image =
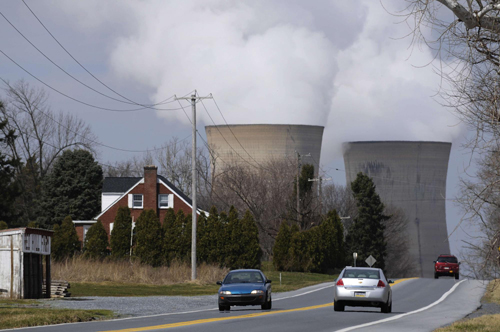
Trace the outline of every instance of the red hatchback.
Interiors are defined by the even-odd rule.
[[[435,265],[435,269],[434,278],[439,278],[439,276],[453,276],[457,279],[459,279],[459,266],[460,264],[457,259],[454,255],[440,255],[436,261],[434,261]]]

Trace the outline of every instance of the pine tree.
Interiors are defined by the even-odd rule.
[[[206,230],[207,218],[205,214],[206,213],[201,213],[197,220],[197,259],[198,263],[207,262],[207,247],[208,247],[205,243],[205,239],[207,238],[206,234]]]
[[[99,219],[95,224],[90,227],[86,235],[83,248],[84,253],[84,257],[94,259],[102,259],[106,257],[109,253],[108,246],[109,246],[107,233],[101,221]]]
[[[71,216],[67,216],[63,221],[61,225],[54,225],[54,233],[52,238],[51,247],[52,257],[57,261],[72,257],[76,253],[80,251],[81,245],[76,230],[72,221]]]
[[[191,248],[192,236],[192,216],[191,214],[187,214],[184,219],[184,223],[183,225],[181,238],[182,240],[180,250],[181,248],[181,260],[188,262],[192,261],[191,260],[191,252],[192,246]]]
[[[236,266],[246,268],[250,268],[259,269],[261,265],[261,260],[262,252],[259,243],[259,235],[257,225],[252,214],[248,209],[240,222],[241,230],[239,244],[239,251],[240,253],[236,262]]]
[[[155,211],[153,209],[143,210],[136,223],[136,242],[135,255],[139,258],[142,263],[148,264],[154,267],[160,266],[163,260],[162,257],[162,228]]]
[[[291,231],[289,226],[286,221],[282,221],[279,231],[277,235],[273,249],[273,264],[275,268],[279,271],[287,271],[290,267],[291,262],[290,251]]]
[[[362,266],[367,257],[371,255],[377,260],[374,266],[385,269],[386,243],[384,236],[384,222],[390,218],[383,214],[384,206],[375,190],[376,189],[372,179],[360,172],[352,183],[351,187],[358,209],[358,215],[351,226],[346,238],[346,242],[350,252],[357,252],[359,265]]]
[[[16,214],[14,210],[14,202],[22,193],[17,182],[15,179],[15,170],[20,166],[20,162],[17,158],[9,157],[3,153],[5,147],[13,144],[16,138],[15,132],[7,128],[8,121],[6,120],[0,122],[0,142],[0,220],[5,220],[12,225],[16,220]],[[1,101],[0,104],[0,114],[2,114],[4,107]]]
[[[328,213],[320,226],[321,232],[322,242],[324,253],[324,260],[321,269],[322,272],[326,272],[335,268],[343,267],[344,257],[344,250],[343,227],[340,218],[335,210],[328,212]]]
[[[41,211],[38,221],[42,224],[47,224],[52,225],[68,215],[77,220],[88,220],[96,216],[100,211],[100,205],[103,173],[101,167],[97,162],[89,151],[83,150],[66,150],[57,159],[51,171],[44,179],[42,185],[42,195],[40,203]]]
[[[239,265],[238,259],[244,249],[242,246],[241,238],[242,234],[241,225],[240,221],[238,217],[238,212],[232,205],[230,208],[229,214],[227,217],[227,225],[224,232],[226,240],[224,248],[225,258],[225,266],[232,269],[244,267]],[[221,219],[223,214],[226,218],[226,214],[222,211],[221,215]]]
[[[118,208],[116,216],[115,216],[113,229],[111,233],[111,254],[113,258],[120,259],[130,255],[130,242],[132,222],[131,214],[130,209],[126,206],[122,206]]]
[[[226,215],[223,211],[220,216],[217,214],[217,210],[214,206],[210,211],[210,214],[207,220],[204,244],[206,246],[207,254],[207,263],[214,264],[220,264],[224,260],[223,255],[224,257],[223,251],[224,245],[222,236],[223,234],[223,230],[221,220],[228,220]]]
[[[180,235],[180,230],[176,224],[176,217],[175,213],[173,209],[169,208],[166,212],[163,222],[162,228],[163,236],[163,256],[164,262],[168,265],[176,258],[177,246],[177,242]]]

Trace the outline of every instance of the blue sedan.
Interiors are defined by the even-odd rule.
[[[272,308],[271,287],[271,280],[268,280],[260,270],[254,269],[242,269],[230,271],[223,280],[216,283],[221,286],[218,292],[218,303],[220,311],[229,311],[231,306],[261,305],[262,310],[268,310]]]

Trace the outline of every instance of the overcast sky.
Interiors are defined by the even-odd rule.
[[[469,160],[468,154],[460,147],[467,132],[450,110],[441,106],[434,97],[442,82],[432,67],[441,65],[426,46],[411,48],[411,38],[403,38],[410,30],[394,13],[401,9],[401,0],[372,0],[342,1],[257,0],[243,1],[214,0],[150,1],[88,1],[24,0],[41,21],[67,50],[98,78],[119,93],[139,103],[157,104],[175,95],[186,95],[196,89],[201,96],[211,94],[229,124],[265,123],[325,125],[321,164],[336,183],[346,184],[340,143],[347,141],[372,140],[413,140],[453,142],[448,178],[447,196],[450,200],[457,194],[458,179]],[[62,110],[77,115],[89,124],[102,143],[122,149],[145,150],[176,137],[189,139],[191,132],[189,120],[181,110],[113,112],[96,109],[72,101],[45,86],[50,95],[50,104],[55,111]],[[33,48],[4,18],[0,17],[0,50],[48,85],[74,98],[100,107],[125,110],[139,107],[104,98],[64,74]],[[47,56],[77,78],[100,92],[121,99],[91,77],[60,48],[21,1],[1,0],[0,12]],[[13,82],[23,79],[36,87],[44,86],[0,53],[0,76]],[[98,160],[104,163],[127,159],[137,154],[101,148]],[[461,216],[451,200],[447,203],[448,233],[452,232]],[[198,107],[198,129],[204,136],[204,126],[213,124],[204,108]],[[464,233],[460,227],[450,238],[452,252],[458,255]],[[216,124],[224,123],[213,101],[207,99],[204,103]],[[160,108],[179,108],[178,103],[167,103]]]

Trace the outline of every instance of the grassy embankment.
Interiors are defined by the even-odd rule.
[[[0,302],[0,329],[5,329],[23,327],[46,325],[65,323],[89,321],[101,319],[107,319],[113,317],[113,312],[106,310],[81,310],[59,309],[50,309],[45,307],[41,301],[31,300],[14,300],[2,299]]]
[[[500,331],[500,314],[495,314],[493,315],[484,315],[476,318],[470,319],[464,319],[456,322],[449,326],[435,330],[435,332],[465,332],[463,331],[472,332],[491,332]],[[491,282],[490,282],[483,298],[486,302],[490,302],[500,304],[500,280],[496,280]]]
[[[215,281],[222,280],[229,270],[203,264],[197,268],[197,281],[191,281],[191,269],[189,264],[173,264],[170,268],[164,267],[154,268],[136,263],[111,261],[100,263],[78,259],[74,259],[63,264],[54,264],[53,271],[54,279],[68,280],[71,284],[70,290],[73,297],[78,296],[151,296],[155,295],[172,296],[179,295],[183,296],[210,295],[217,293],[218,286]],[[270,263],[265,262],[262,268],[267,277],[272,280],[273,292],[281,292],[293,290],[320,283],[334,280],[334,276],[310,273],[282,272],[280,284],[280,273],[274,270]]]

